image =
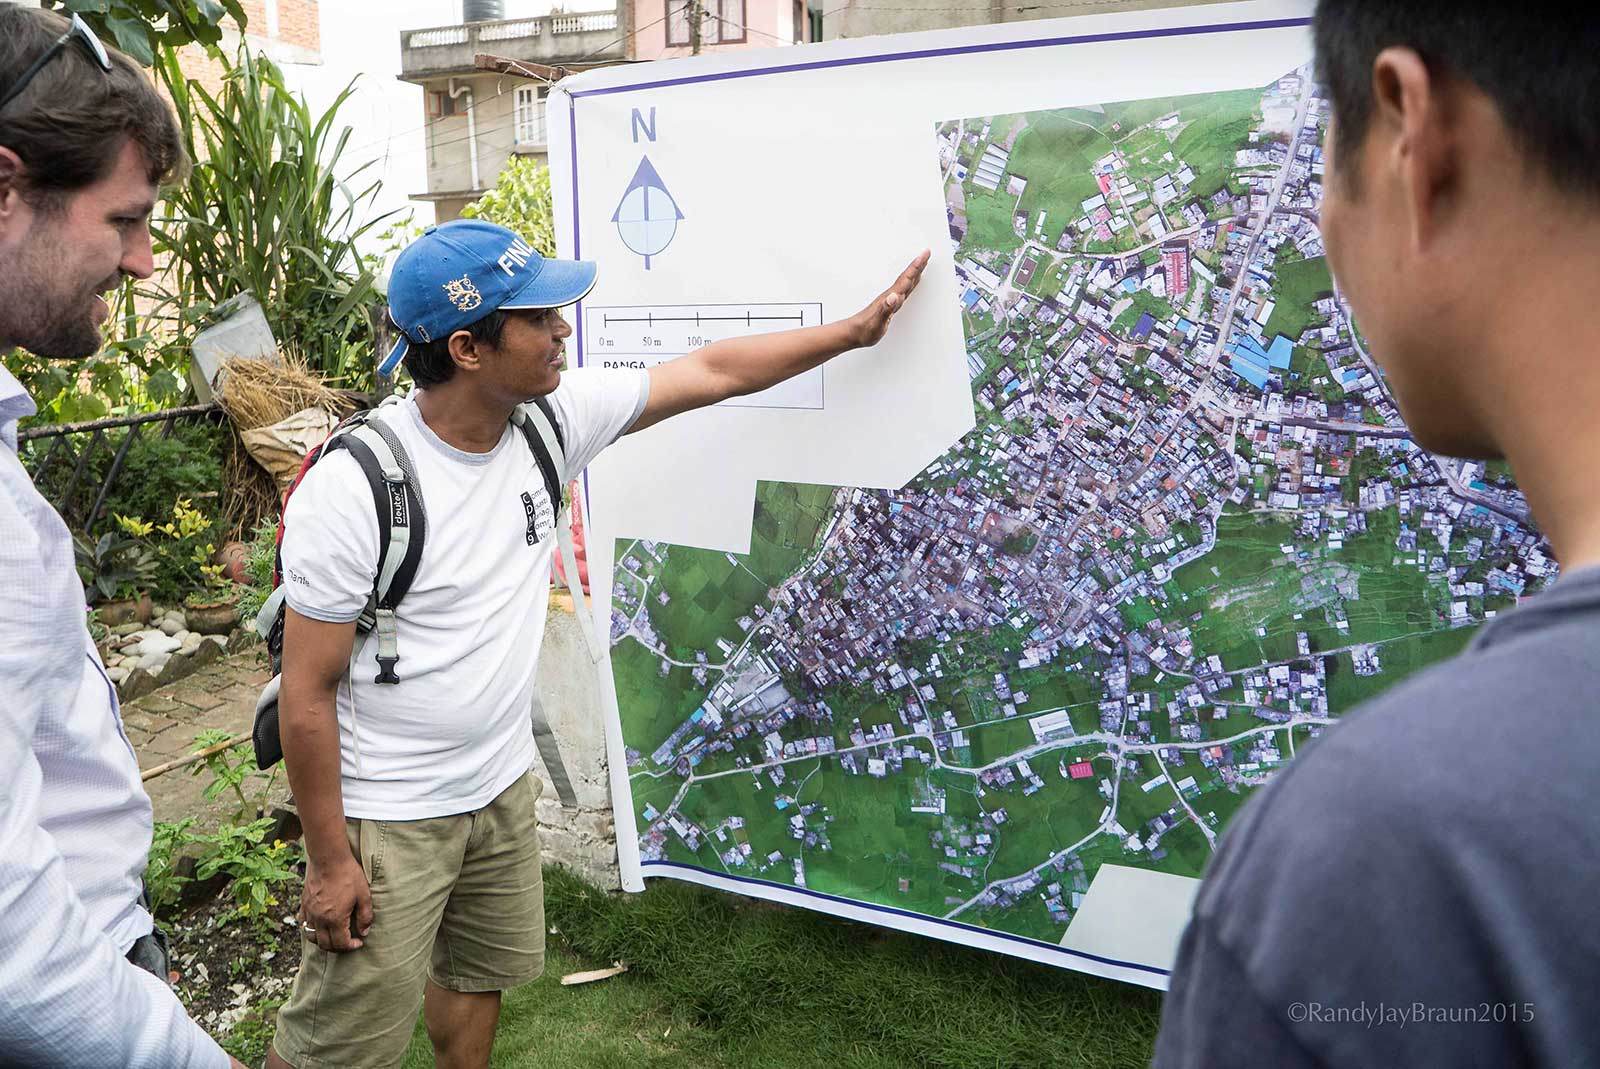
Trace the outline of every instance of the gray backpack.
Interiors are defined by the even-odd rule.
[[[397,668],[401,659],[395,609],[414,581],[426,538],[427,520],[416,472],[396,433],[386,424],[400,398],[392,395],[374,409],[358,412],[342,421],[319,446],[309,452],[289,495],[318,460],[336,450],[346,450],[358,463],[369,484],[379,520],[380,539],[378,572],[368,604],[357,621],[357,633],[377,633],[379,673],[373,682],[382,685],[403,684]],[[566,584],[575,601],[576,614],[591,660],[598,661],[599,648],[576,578],[578,574],[568,509],[561,492],[573,474],[565,470],[564,439],[552,409],[543,397],[514,409],[512,418],[539,465],[556,518],[556,535],[564,566]],[[282,582],[281,549],[284,530],[280,524],[273,592],[256,617],[255,630],[265,640],[274,674],[258,700],[252,734],[257,766],[265,770],[282,759],[277,703],[280,680],[286,592]],[[576,807],[575,793],[536,687],[530,712],[535,740],[552,787],[564,807]]]

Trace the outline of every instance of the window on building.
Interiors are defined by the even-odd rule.
[[[745,0],[720,0],[720,40],[725,43],[746,41],[745,22]]]
[[[667,41],[668,46],[687,46],[692,43],[691,20],[698,15],[700,24],[700,40],[703,45],[726,43],[740,43],[746,40],[745,23],[745,0],[668,0]]]
[[[803,43],[806,38],[806,10],[804,0],[793,0],[792,8],[793,12],[792,18],[793,36],[794,43]]]
[[[430,119],[449,117],[456,115],[457,100],[446,92],[440,91],[433,91],[428,93],[428,115]]]
[[[517,144],[532,144],[541,145],[547,143],[546,118],[546,103],[542,89],[533,86],[517,87],[515,94],[515,140]]]

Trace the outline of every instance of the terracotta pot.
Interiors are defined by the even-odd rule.
[[[100,602],[95,605],[101,622],[108,627],[114,627],[133,622],[147,623],[151,619],[153,607],[149,594],[142,594],[136,599],[114,599]]]
[[[185,602],[184,613],[189,630],[204,635],[226,635],[240,623],[238,603],[240,595],[235,594],[227,599],[197,603]]]
[[[214,562],[222,566],[224,576],[236,583],[248,583],[247,568],[250,549],[247,544],[239,541],[232,541],[223,545],[214,555]]]

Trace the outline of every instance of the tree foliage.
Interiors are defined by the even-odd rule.
[[[375,267],[361,257],[356,242],[389,217],[368,217],[381,182],[351,188],[373,162],[349,169],[340,164],[351,137],[350,127],[336,127],[338,112],[354,91],[353,79],[324,113],[314,113],[301,95],[288,88],[278,67],[269,58],[242,50],[216,96],[183,77],[175,53],[162,58],[179,121],[196,161],[188,180],[168,193],[165,216],[153,225],[159,250],[171,253],[173,269],[157,280],[159,295],[172,310],[209,309],[242,292],[251,293],[261,304],[281,346],[338,384],[359,386],[371,380],[373,325],[369,310],[378,304]]]
[[[67,14],[77,14],[107,43],[115,46],[145,67],[154,67],[161,52],[196,44],[215,51],[222,41],[222,19],[231,16],[241,31],[247,26],[247,18],[239,0],[45,0],[43,6]]]
[[[499,175],[494,187],[462,210],[463,217],[478,218],[504,226],[520,235],[535,249],[545,256],[555,255],[555,239],[553,219],[553,205],[548,168],[540,164],[532,156],[512,155]]]

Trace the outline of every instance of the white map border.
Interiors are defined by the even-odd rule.
[[[861,149],[862,123],[893,159],[875,170],[872,188],[812,189],[808,218],[770,241],[785,257],[760,252],[730,274],[763,293],[812,293],[820,268],[831,272],[833,315],[880,286],[909,248],[930,246],[935,258],[918,301],[909,306],[872,366],[840,359],[827,413],[755,413],[707,410],[660,426],[614,446],[585,477],[589,567],[599,634],[608,633],[614,539],[640,537],[736,552],[748,551],[756,480],[898,487],[973,426],[938,168],[929,164],[935,124],[956,115],[997,114],[1260,86],[1310,59],[1309,0],[1252,0],[1242,3],[1063,19],[835,42],[795,51],[775,49],[605,69],[566,79],[552,93],[550,154],[561,252],[600,260],[602,282],[590,299],[600,303],[672,303],[743,299],[680,237],[646,275],[636,258],[607,243],[613,175],[641,150],[623,136],[632,108],[681,106],[678,117],[709,111],[716,127],[726,119],[714,109],[736,79],[741,112],[759,112],[764,87],[776,96],[802,97],[828,121],[836,142]],[[1167,972],[888,907],[669,863],[650,863],[649,872],[1157,988],[1166,987]],[[623,889],[644,889],[616,691],[607,656],[599,672]],[[883,396],[872,389],[894,375],[924,391],[934,418],[920,421],[915,397],[868,423],[839,398]],[[745,219],[722,229],[689,213],[685,233],[700,223],[707,233],[701,256],[751,256]],[[827,143],[796,133],[794,151],[826,171]],[[776,175],[786,162],[770,140],[761,164]],[[816,219],[839,218],[835,248]],[[965,408],[965,426],[948,421],[951,403]],[[849,450],[840,450],[842,423],[853,420]],[[929,372],[929,345],[946,367]],[[784,202],[769,186],[760,193],[767,203]],[[668,271],[674,251],[689,264]],[[895,63],[894,78],[881,77],[883,63]],[[652,158],[672,158],[649,144]]]

